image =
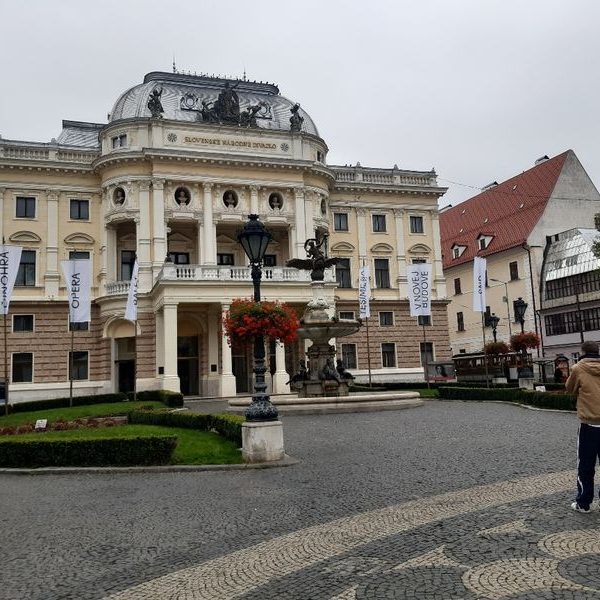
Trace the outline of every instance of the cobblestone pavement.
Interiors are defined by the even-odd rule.
[[[0,476],[0,599],[170,599],[206,598],[363,600],[377,598],[510,600],[600,598],[600,511],[586,516],[570,511],[577,421],[573,415],[524,410],[506,405],[433,401],[420,408],[398,412],[286,417],[284,425],[287,452],[303,462],[288,468],[255,471],[67,476]]]

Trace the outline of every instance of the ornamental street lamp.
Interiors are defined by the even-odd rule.
[[[514,303],[515,320],[520,323],[521,327],[521,333],[524,333],[524,329],[525,313],[528,305],[520,296]]]
[[[252,279],[254,288],[254,302],[261,302],[260,284],[262,276],[262,271],[261,267],[268,244],[273,239],[270,233],[259,220],[258,214],[251,214],[248,221],[238,236],[238,241],[242,246],[250,262]],[[276,408],[271,402],[269,396],[266,392],[267,387],[265,379],[266,372],[264,338],[261,334],[254,337],[254,370],[255,380],[252,401],[245,413],[247,421],[272,421],[278,419],[278,412]]]
[[[490,317],[489,316],[488,321],[492,329],[493,336],[494,342],[495,344],[497,341],[497,329],[500,318],[495,315],[495,313],[492,313]]]

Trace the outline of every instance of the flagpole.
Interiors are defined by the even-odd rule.
[[[427,345],[427,341],[425,325],[424,322],[422,326],[423,328],[424,351],[424,360],[425,376],[428,390],[430,387],[430,385],[428,369],[428,362]]]
[[[134,380],[133,401],[135,402],[137,399],[137,386],[138,364],[138,354],[137,333],[137,319],[133,322],[134,326]]]
[[[488,371],[488,362],[487,355],[485,349],[486,342],[485,329],[485,325],[484,312],[481,313],[482,325],[483,349],[483,353],[485,369],[486,383],[486,387],[489,388],[490,386]]]
[[[371,360],[370,347],[369,327],[368,324],[368,317],[365,317],[366,332],[367,342],[367,354],[368,368],[368,372],[369,388],[373,387],[372,386]]]
[[[72,407],[73,405],[73,379],[74,357],[74,332],[73,323],[70,323],[71,333],[71,345],[70,358],[69,379],[70,387],[69,406]]]
[[[3,316],[4,326],[4,371],[5,376],[4,380],[5,394],[5,414],[8,415],[9,413],[9,374],[8,370],[7,331],[7,315],[5,312]]]

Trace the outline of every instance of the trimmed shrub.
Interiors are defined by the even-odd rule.
[[[222,414],[218,415],[186,413],[178,412],[147,412],[134,410],[129,413],[129,423],[134,424],[154,425],[202,430],[207,431],[213,430],[223,437],[241,446],[242,442],[242,429],[241,427],[244,420],[242,416]]]
[[[525,404],[545,408],[549,408],[561,410],[575,410],[576,402],[574,395],[548,392],[538,392],[516,388],[516,389],[469,388],[463,387],[439,386],[439,395],[441,399],[475,400],[480,401],[505,401]]]
[[[184,399],[183,394],[166,390],[145,390],[136,393],[137,401],[158,401],[163,403],[172,408],[183,407],[184,403]],[[131,391],[128,395],[129,400],[133,400],[133,394]]]
[[[9,405],[9,413],[16,413],[69,407],[70,401],[69,397],[61,398],[22,402]],[[84,406],[105,403],[115,403],[122,402],[127,400],[127,395],[123,393],[113,393],[109,394],[79,396],[73,396],[73,406]],[[4,410],[3,401],[0,405],[0,411]]]
[[[21,468],[31,468],[57,466],[120,466],[166,464],[170,462],[172,454],[177,444],[177,436],[151,436],[143,437],[137,436],[132,438],[78,439],[16,440],[12,438],[0,442],[0,467]]]

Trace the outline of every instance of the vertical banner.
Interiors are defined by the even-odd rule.
[[[0,245],[0,314],[7,315],[9,310],[9,306],[14,286],[18,272],[21,258],[22,248],[18,246],[14,246]]]
[[[432,265],[428,263],[412,264],[407,266],[407,273],[409,288],[409,292],[410,316],[431,316],[431,283]]]
[[[486,312],[486,307],[485,285],[486,277],[486,259],[481,257],[475,257],[473,265],[473,310],[476,312]]]
[[[88,259],[73,259],[69,260],[61,261],[61,265],[67,288],[69,301],[69,319],[70,323],[91,322],[91,261]]]
[[[132,321],[137,321],[137,304],[138,282],[139,277],[138,276],[139,267],[137,258],[136,256],[132,272],[125,314],[125,319]]]
[[[368,266],[364,266],[360,268],[359,277],[359,317],[362,318],[370,317],[370,270]]]

